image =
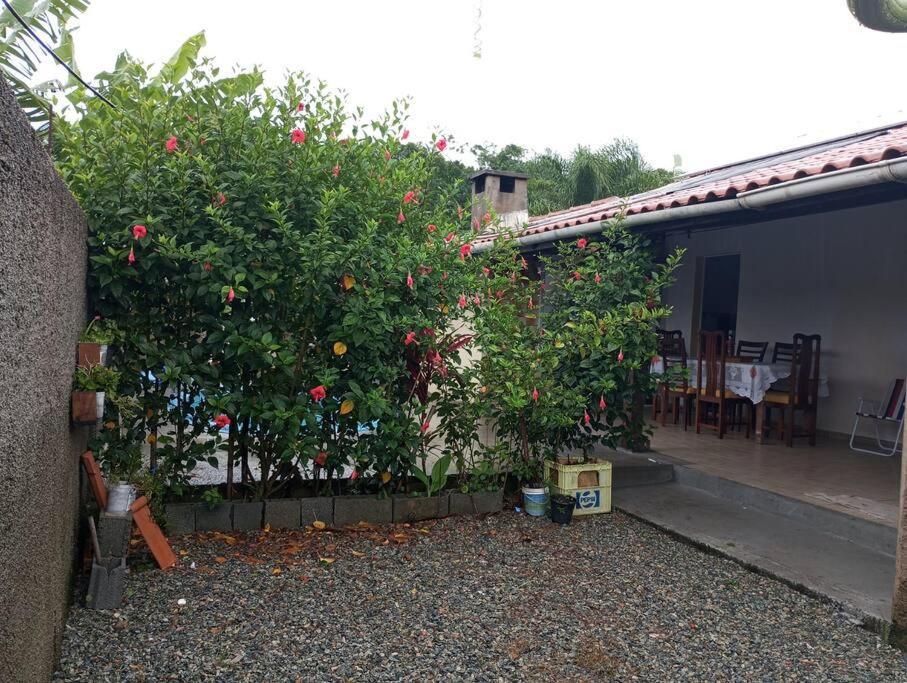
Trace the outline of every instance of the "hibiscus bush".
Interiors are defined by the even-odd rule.
[[[396,103],[378,120],[367,120],[324,84],[297,73],[277,87],[266,86],[259,71],[222,76],[215,67],[185,55],[156,74],[123,56],[114,71],[97,77],[116,110],[95,99],[80,102],[75,119],[55,126],[54,147],[60,171],[81,204],[89,220],[91,307],[120,328],[123,337],[111,360],[123,373],[121,391],[136,397],[140,407],[111,434],[133,433],[150,444],[152,465],[171,490],[180,492],[201,460],[228,470],[228,481],[243,482],[258,497],[280,495],[305,476],[314,475],[326,492],[340,475],[350,477],[362,491],[398,491],[450,426],[453,445],[474,439],[443,404],[463,397],[462,353],[475,339],[458,322],[481,302],[475,295],[484,279],[481,260],[470,253],[471,226],[430,175],[447,143],[441,136],[414,150],[405,128],[406,102]]]

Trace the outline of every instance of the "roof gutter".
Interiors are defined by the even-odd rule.
[[[827,194],[878,184],[892,182],[907,184],[907,156],[856,167],[844,169],[769,186],[738,194],[735,198],[629,215],[625,217],[623,222],[629,229],[659,223],[749,210],[760,211],[774,205],[805,198]],[[605,224],[612,222],[614,218],[570,226],[550,231],[516,237],[516,244],[522,247],[563,240],[569,240],[575,237],[601,232]],[[474,252],[481,252],[491,248],[492,241],[475,245]]]

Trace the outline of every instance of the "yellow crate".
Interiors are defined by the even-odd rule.
[[[610,489],[612,482],[612,462],[601,459],[594,459],[590,462],[571,464],[565,462],[545,461],[545,479],[550,485],[565,489],[587,489],[603,487]]]
[[[549,485],[552,494],[566,494],[575,499],[574,515],[587,515],[611,512],[612,463],[606,460],[596,459],[592,462],[571,464],[565,462],[545,461],[545,478]]]

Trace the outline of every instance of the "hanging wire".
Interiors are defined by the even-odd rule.
[[[104,96],[88,83],[73,69],[53,51],[16,11],[7,0],[0,0],[6,8],[24,29],[56,62],[62,66],[80,83],[102,101],[115,110],[118,108]]]

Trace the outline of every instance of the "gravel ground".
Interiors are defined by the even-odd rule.
[[[127,581],[127,604],[115,612],[95,612],[76,606],[71,610],[56,680],[217,681],[413,680],[824,681],[907,681],[905,654],[885,645],[834,608],[723,559],[705,554],[621,513],[579,519],[566,528],[511,512],[485,519],[455,518],[413,526],[248,534],[197,534],[174,539],[181,566],[173,572],[133,571]]]

